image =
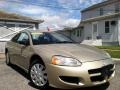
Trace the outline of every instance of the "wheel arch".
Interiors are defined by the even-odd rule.
[[[45,64],[42,58],[40,58],[42,57],[36,54],[35,54],[31,56],[30,61],[30,66],[32,63],[33,62],[36,60],[38,61],[45,66]]]

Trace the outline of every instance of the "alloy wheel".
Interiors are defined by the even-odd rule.
[[[48,81],[47,79],[47,75],[44,65],[40,64],[41,63],[37,63],[33,65],[32,66],[30,72],[30,76],[33,83],[37,86],[41,87],[46,85]]]

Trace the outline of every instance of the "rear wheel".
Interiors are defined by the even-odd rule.
[[[45,66],[38,61],[34,61],[31,65],[30,67],[30,71],[29,71],[31,82],[37,87],[43,90],[46,90],[48,87],[48,80]]]
[[[6,63],[9,67],[11,65],[10,60],[9,54],[10,53],[6,52]]]

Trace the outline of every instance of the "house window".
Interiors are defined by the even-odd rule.
[[[77,37],[81,37],[82,35],[82,31],[83,30],[79,29],[77,31]]]
[[[98,28],[97,25],[98,24],[93,24],[93,33],[96,33]]]
[[[5,24],[7,28],[11,28],[15,27],[15,24]]]
[[[80,30],[80,38],[82,35],[82,31],[84,30]]]
[[[74,30],[73,33],[73,35],[76,35],[76,30]]]
[[[81,29],[77,29],[72,32],[75,37],[81,37],[82,35],[82,30]]]
[[[118,13],[120,10],[120,5],[119,4],[115,4],[115,13]]]
[[[80,30],[77,30],[77,37],[81,36],[80,35]]]
[[[100,16],[103,15],[103,8],[100,8]]]
[[[29,28],[33,29],[33,26],[31,25],[21,25],[20,23],[19,27],[22,28]]]
[[[110,21],[105,21],[105,33],[109,33],[110,31]]]

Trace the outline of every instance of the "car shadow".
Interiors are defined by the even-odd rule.
[[[28,80],[30,80],[28,73],[24,71],[24,70],[19,67],[15,65],[13,65],[9,66],[21,75]],[[40,88],[38,88],[33,84],[31,83],[33,82],[28,82],[28,85],[34,88],[38,89]]]
[[[110,83],[109,82],[98,86],[92,87],[83,88],[77,89],[72,89],[73,90],[105,90],[109,87]],[[11,68],[18,72],[18,73],[24,77],[29,80],[29,77],[27,73],[22,69],[15,65],[12,65]],[[34,88],[39,89],[38,87],[34,86],[35,85],[31,83],[33,82],[28,82],[28,85]],[[52,88],[54,87],[49,87],[49,89],[47,90],[61,90],[63,89]],[[71,90],[71,89],[67,89],[67,90]]]
[[[21,75],[25,77],[25,78],[29,80],[29,78],[27,72],[26,72],[22,69],[19,67],[15,65],[13,65],[9,66]]]
[[[108,82],[106,83],[98,86],[90,87],[83,88],[75,89],[66,89],[69,90],[105,90],[109,87],[110,83]],[[57,89],[50,87],[50,90],[63,90],[61,89]]]

